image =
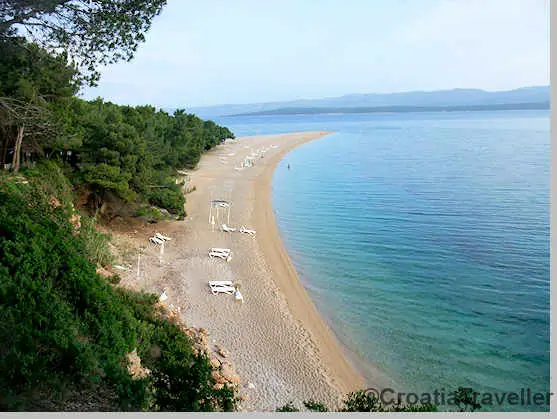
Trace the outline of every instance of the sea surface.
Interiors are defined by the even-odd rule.
[[[272,189],[273,205],[282,240],[308,293],[357,366],[371,383],[392,388],[395,392],[414,392],[422,398],[435,391],[448,395],[459,386],[470,387],[479,392],[483,410],[548,410],[548,404],[521,403],[521,392],[549,392],[549,281],[549,169],[550,143],[548,111],[503,111],[495,112],[456,112],[407,114],[309,115],[217,118],[216,122],[228,126],[237,136],[322,130],[335,133],[292,150],[280,163],[274,175]],[[509,392],[519,392],[518,405],[508,396]],[[455,410],[454,406],[442,405],[442,410]]]

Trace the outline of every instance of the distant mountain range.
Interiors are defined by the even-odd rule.
[[[192,112],[204,119],[220,116],[245,115],[264,115],[318,113],[353,113],[382,112],[399,112],[475,110],[520,109],[548,109],[550,101],[550,86],[534,86],[505,91],[490,92],[478,89],[459,89],[432,91],[419,91],[385,94],[353,94],[330,98],[247,104],[233,104],[202,107],[187,108],[187,112]]]
[[[370,107],[358,107],[322,108],[318,107],[308,108],[281,108],[273,110],[231,115],[229,116],[255,116],[288,115],[317,114],[337,114],[360,113],[400,113],[423,112],[444,112],[467,111],[485,111],[508,110],[537,110],[549,108],[549,102],[535,102],[533,103],[525,103],[505,104],[483,105],[442,106],[392,106]]]

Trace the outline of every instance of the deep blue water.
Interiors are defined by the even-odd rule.
[[[229,126],[237,136],[315,130],[332,130],[333,134],[293,150],[280,162],[273,179],[273,205],[282,239],[311,298],[368,379],[399,391],[419,393],[468,386],[482,392],[514,392],[528,387],[534,392],[549,392],[549,112],[542,111],[483,112],[371,115],[328,115],[219,118],[217,122]],[[483,410],[549,410],[547,406],[486,406]]]

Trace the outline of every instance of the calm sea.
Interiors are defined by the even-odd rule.
[[[280,163],[273,178],[273,205],[282,239],[311,298],[349,352],[350,357],[369,380],[400,392],[449,392],[461,386],[493,394],[493,405],[485,397],[483,410],[548,410],[548,406],[498,404],[494,397],[528,388],[533,392],[549,392],[549,111],[509,111],[489,112],[364,115],[328,115],[218,118],[217,122],[229,126],[237,136],[330,129],[336,133],[294,149]]]

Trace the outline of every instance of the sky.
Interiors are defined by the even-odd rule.
[[[102,69],[102,77],[97,87],[85,89],[82,95],[85,99],[101,97],[116,103],[134,105],[149,104],[162,107],[183,107],[265,102],[330,97],[356,93],[385,93],[418,90],[436,90],[458,88],[477,88],[494,91],[549,84],[549,0],[226,0],[168,0],[168,4],[156,18],[132,61],[114,64]]]

